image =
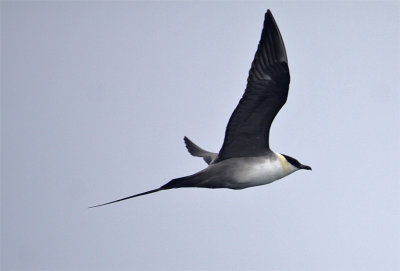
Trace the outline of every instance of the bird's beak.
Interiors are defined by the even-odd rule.
[[[301,168],[302,169],[308,170],[312,170],[312,168],[311,167],[306,165],[302,165]]]

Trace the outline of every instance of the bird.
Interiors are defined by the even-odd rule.
[[[190,154],[204,159],[208,166],[202,170],[191,175],[174,179],[155,189],[98,205],[88,207],[93,208],[165,190],[188,187],[197,188],[225,188],[238,190],[271,183],[299,170],[312,170],[312,168],[287,155],[274,152],[270,149],[269,140],[270,127],[274,119],[287,100],[290,81],[290,76],[286,51],[282,37],[271,11],[268,9],[265,15],[261,37],[249,73],[244,93],[228,122],[222,147],[218,153],[209,152],[201,148],[185,136],[184,141]]]

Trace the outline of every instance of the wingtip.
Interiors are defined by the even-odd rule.
[[[273,18],[272,12],[271,12],[269,8],[265,14],[265,18],[267,19],[268,18]]]
[[[265,19],[264,22],[265,24],[269,24],[272,23],[272,25],[276,25],[276,22],[272,13],[269,9],[268,9],[265,15]]]
[[[193,142],[191,142],[191,141],[188,137],[184,136],[184,142],[187,148],[188,148],[188,145]]]
[[[263,36],[268,33],[275,39],[275,49],[280,51],[279,52],[278,57],[279,57],[279,61],[282,62],[288,63],[286,51],[282,37],[278,26],[269,8],[266,13],[264,23],[262,35]]]

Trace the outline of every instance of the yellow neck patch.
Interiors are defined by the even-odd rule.
[[[278,155],[282,168],[284,173],[287,173],[289,170],[289,164],[284,156],[278,153],[277,155]]]

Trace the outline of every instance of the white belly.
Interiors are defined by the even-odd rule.
[[[229,168],[229,188],[238,189],[267,184],[284,177],[292,173],[298,169],[288,163],[282,155],[278,154],[267,158],[263,157],[233,158],[226,160],[221,162],[221,166],[225,166],[222,164],[226,161],[226,164]]]
[[[262,185],[265,184],[270,183],[285,176],[286,175],[281,164],[279,160],[264,159],[264,161],[260,161],[260,163],[250,165],[246,166],[241,170],[239,170],[235,176],[236,181],[240,183],[247,184],[250,186]]]

